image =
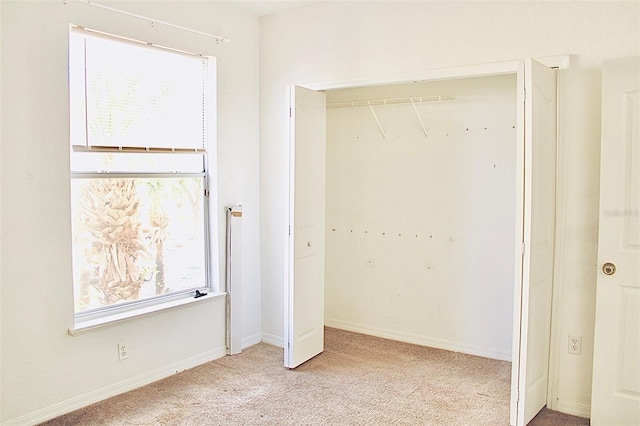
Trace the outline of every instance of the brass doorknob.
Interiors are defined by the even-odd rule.
[[[616,271],[616,266],[612,263],[607,262],[607,263],[604,264],[602,268],[604,274],[607,275],[613,275]]]

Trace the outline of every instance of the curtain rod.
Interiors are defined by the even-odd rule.
[[[133,17],[151,22],[151,24],[159,24],[182,30],[190,32],[212,38],[216,40],[216,43],[225,42],[230,42],[229,38],[222,36],[208,33],[186,27],[181,26],[134,13],[129,12],[99,3],[92,0],[75,0],[89,5]],[[68,0],[64,0],[64,3],[67,4]]]

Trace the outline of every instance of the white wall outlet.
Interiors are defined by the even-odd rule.
[[[123,342],[118,344],[118,359],[121,361],[128,358],[128,345]]]
[[[580,355],[581,353],[582,341],[582,336],[579,336],[569,335],[568,340],[568,353],[573,354]]]

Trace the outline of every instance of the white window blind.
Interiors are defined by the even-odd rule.
[[[76,110],[71,112],[71,144],[74,152],[100,151],[141,152],[187,152],[206,153],[206,98],[208,58],[105,35],[75,27],[70,33],[70,49],[81,54],[70,55],[70,68],[71,80],[83,82],[70,87],[71,104]]]

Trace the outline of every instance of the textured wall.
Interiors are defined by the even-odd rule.
[[[389,98],[442,96],[451,100],[435,103],[415,104],[428,133],[427,138],[411,103],[375,106],[376,118],[367,106],[327,109],[327,148],[325,324],[400,340],[511,361],[514,276],[516,237],[515,221],[516,207],[516,76],[512,75],[334,91],[328,93],[326,101]],[[376,117],[385,131],[384,138],[378,127]]]

